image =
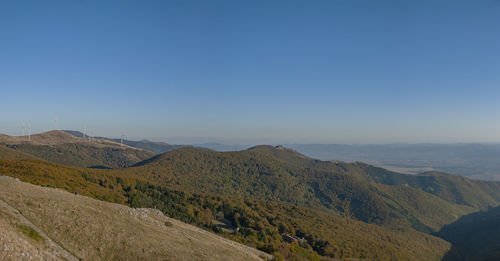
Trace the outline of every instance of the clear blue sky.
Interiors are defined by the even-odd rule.
[[[418,142],[500,142],[500,1],[491,0],[473,1],[368,1],[345,0],[316,1],[63,1],[0,1],[0,133],[20,135],[21,121],[32,121],[34,133],[51,129],[56,116],[62,129],[81,129],[85,123],[96,135],[119,136],[122,131],[129,137],[161,138],[174,143],[205,142],[246,143],[371,143]]]

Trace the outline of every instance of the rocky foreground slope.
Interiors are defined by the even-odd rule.
[[[255,260],[270,259],[269,255],[257,250],[234,242],[198,228],[164,216],[160,211],[149,209],[133,209],[123,205],[108,203],[69,193],[62,190],[31,185],[6,176],[0,176],[0,260],[145,260]]]

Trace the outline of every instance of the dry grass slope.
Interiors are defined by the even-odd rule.
[[[29,221],[20,213],[2,200],[0,200],[0,260],[57,260],[61,259],[71,261],[77,261],[78,259],[66,251],[54,242]]]
[[[164,216],[161,212],[149,209],[133,209],[122,205],[103,202],[82,196],[78,196],[61,190],[41,187],[18,181],[8,177],[0,177],[0,199],[6,202],[44,232],[52,239],[76,257],[85,260],[260,260],[271,257],[262,252],[223,238],[198,228]],[[16,259],[21,251],[28,248],[34,253],[39,253],[40,259],[52,260],[61,258],[57,253],[43,245],[45,241],[36,241],[27,237],[20,231],[15,229],[15,224],[4,209],[0,207],[0,258],[10,255],[12,260]],[[18,238],[25,241],[16,243],[19,248],[9,247],[7,252],[5,240],[14,240]]]

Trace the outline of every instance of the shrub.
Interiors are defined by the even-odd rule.
[[[18,229],[24,234],[33,239],[37,241],[43,241],[44,239],[38,232],[31,227],[23,225],[17,225]]]

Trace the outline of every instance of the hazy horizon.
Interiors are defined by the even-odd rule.
[[[243,140],[232,142],[223,142],[228,140],[226,139],[222,139],[206,137],[173,137],[169,138],[157,137],[149,137],[149,138],[133,136],[133,137],[124,135],[123,139],[134,141],[140,141],[163,142],[175,145],[202,145],[206,144],[221,145],[231,147],[236,147],[247,148],[260,145],[270,145],[274,146],[283,145],[331,145],[354,146],[376,146],[380,145],[385,146],[396,145],[394,146],[403,145],[445,145],[476,144],[493,145],[500,144],[500,142],[477,142],[473,141],[465,142],[406,142],[384,143],[325,143],[309,142],[311,143],[303,142],[304,143],[296,142],[275,142],[271,140],[260,142],[255,142],[251,141],[247,142]],[[98,134],[94,132],[91,137],[98,137],[114,139],[119,139],[121,135],[111,135],[109,136]],[[32,135],[38,134],[55,130],[57,130],[53,128],[37,132],[32,131]],[[0,132],[0,134],[5,134],[11,136],[22,136],[22,130],[19,130],[19,134],[15,133],[11,134]],[[84,130],[68,129],[62,129],[58,128],[57,131],[79,131],[80,133]],[[24,136],[28,136],[27,131]]]
[[[120,1],[66,1],[21,3],[17,1],[1,1],[0,6],[0,31],[2,38],[0,49],[0,134],[21,135],[21,122],[31,122],[34,132],[51,130],[57,117],[59,129],[82,130],[84,124],[98,136],[118,137],[123,133],[128,137],[155,140],[159,138],[171,143],[276,144],[290,143],[355,144],[500,142],[500,36],[497,32],[500,25],[500,1],[485,1],[271,1],[181,1],[124,2]]]

